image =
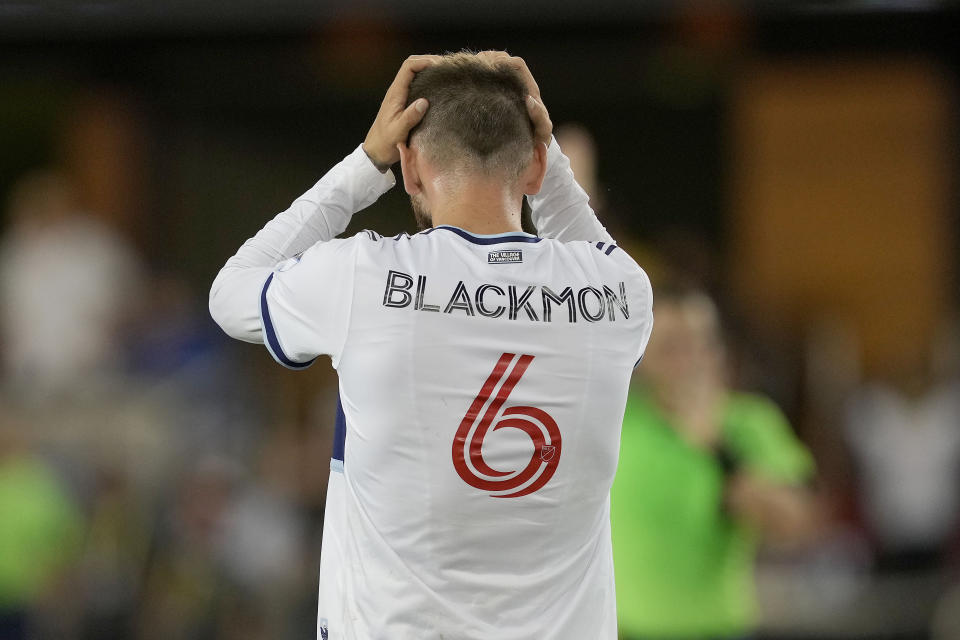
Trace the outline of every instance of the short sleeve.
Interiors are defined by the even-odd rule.
[[[814,463],[811,454],[795,435],[785,416],[773,402],[765,398],[749,394],[734,394],[730,401],[724,427],[726,439],[736,455],[750,468],[776,482],[794,485],[805,483],[814,473]]]
[[[330,355],[336,368],[346,340],[351,312],[357,245],[354,237],[317,243],[303,253],[280,264],[266,279],[260,296],[260,313],[265,345],[276,361],[287,368],[296,369],[306,368],[320,355]]]

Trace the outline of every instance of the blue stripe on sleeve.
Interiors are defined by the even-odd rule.
[[[338,394],[336,412],[334,440],[332,450],[332,459],[340,461],[342,466],[344,459],[345,446],[346,426],[345,416],[342,405],[342,402]]]
[[[286,356],[281,347],[270,315],[267,300],[267,292],[275,274],[271,273],[264,284],[261,295],[260,302],[261,319],[264,331],[265,339],[265,345],[272,356],[278,363],[288,368],[295,370],[301,370],[310,366],[317,359],[315,358],[305,362],[297,362]]]

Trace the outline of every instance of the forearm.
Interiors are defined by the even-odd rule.
[[[568,159],[562,152],[555,138],[551,138],[547,154],[547,169],[541,190],[537,195],[528,197],[531,210],[531,219],[541,237],[552,238],[566,242],[573,241],[584,241],[613,243],[613,240],[596,216],[589,203],[589,197],[576,181]]]
[[[254,236],[245,242],[220,271],[211,287],[209,303],[211,315],[229,336],[249,342],[262,342],[260,319],[260,294],[263,283],[278,264],[299,254],[316,243],[330,240],[345,230],[354,213],[370,205],[395,184],[391,171],[381,174],[359,147],[320,179],[313,187],[301,196],[286,210],[279,214]]]
[[[747,472],[741,471],[729,482],[727,494],[727,504],[731,514],[737,519],[746,523],[759,532],[768,542],[785,544],[805,540],[815,528],[817,520],[816,500],[810,490],[801,486],[781,485],[767,481]]]

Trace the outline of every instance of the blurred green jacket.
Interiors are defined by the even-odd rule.
[[[686,443],[645,393],[631,392],[625,412],[618,469],[611,495],[611,517],[619,624],[623,637],[689,638],[741,636],[752,631],[758,621],[753,574],[758,536],[729,517],[723,508],[725,479],[721,463],[713,453]],[[754,395],[730,393],[722,413],[722,444],[742,465],[779,483],[800,484],[810,477],[814,468],[810,454],[797,440],[781,411],[770,401]]]
[[[35,601],[65,563],[75,558],[78,551],[82,524],[78,511],[62,488],[55,474],[40,460],[25,454],[14,453],[0,458],[0,612],[22,610]]]

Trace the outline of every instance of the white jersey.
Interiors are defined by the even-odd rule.
[[[608,505],[629,378],[646,345],[652,325],[650,285],[645,273],[612,241],[593,216],[558,147],[552,143],[543,194],[532,201],[535,222],[560,236],[591,236],[568,241],[519,233],[480,236],[446,225],[389,239],[367,231],[345,239],[333,239],[353,214],[392,185],[391,175],[379,174],[359,148],[240,250],[219,275],[211,295],[211,311],[230,335],[264,343],[280,364],[299,369],[324,353],[338,370],[343,417],[330,477],[322,553],[319,623],[321,639],[616,639],[616,616]]]

